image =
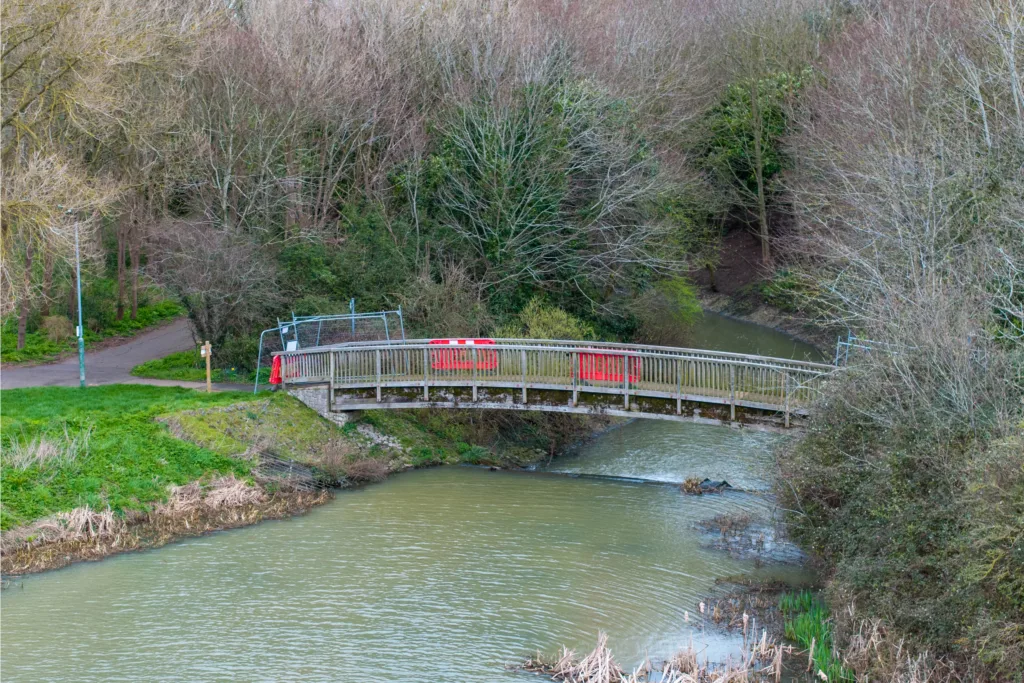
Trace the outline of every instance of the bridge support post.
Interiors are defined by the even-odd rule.
[[[527,363],[526,350],[521,350],[521,362],[522,384],[522,402],[525,406],[527,403],[527,387],[526,383],[527,367]]]
[[[329,350],[329,378],[328,393],[327,408],[328,412],[333,412],[334,408],[335,388],[335,354]]]
[[[430,366],[428,360],[428,350],[423,348],[423,365],[424,369],[423,392],[424,401],[429,401],[429,370]]]
[[[382,366],[381,350],[377,349],[375,353],[376,365],[376,400],[379,404],[382,399],[381,376],[381,364]]]
[[[478,356],[477,349],[474,345],[472,349],[472,398],[473,402],[477,402],[478,398],[477,371],[477,364]]]
[[[735,422],[735,408],[736,402],[735,379],[735,366],[730,364],[730,420]]]

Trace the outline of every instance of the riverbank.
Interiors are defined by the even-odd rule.
[[[329,489],[379,481],[396,472],[435,465],[466,463],[512,468],[539,462],[607,426],[602,422],[566,417],[452,414],[436,411],[361,415],[339,428],[285,393],[255,396],[234,391],[209,395],[177,388],[113,385],[104,387],[4,390],[0,417],[5,439],[2,459],[4,494],[0,510],[0,573],[5,575],[39,572],[131,550],[157,547],[177,539],[302,513],[332,498]]]
[[[159,504],[146,512],[133,512],[119,518],[110,510],[98,512],[86,507],[48,517],[4,534],[0,559],[0,573],[6,578],[61,568],[76,562],[100,560],[119,553],[156,548],[181,539],[251,525],[262,521],[304,514],[314,507],[330,500],[333,496],[329,490],[282,490],[267,486],[252,486],[241,480],[225,478],[205,485],[195,482],[172,490],[167,503]]]

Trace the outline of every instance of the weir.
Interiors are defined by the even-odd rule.
[[[836,368],[832,365],[761,356],[694,349],[584,341],[517,339],[454,340],[423,339],[389,343],[361,342],[278,352],[282,385],[327,415],[366,410],[426,408],[522,410],[620,416],[776,429],[799,428],[805,422],[813,396]]]

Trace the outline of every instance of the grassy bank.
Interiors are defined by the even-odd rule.
[[[322,499],[311,488],[375,481],[407,468],[462,463],[514,466],[537,460],[590,433],[593,425],[578,419],[517,418],[433,411],[369,414],[339,427],[284,393],[254,395],[237,392],[206,394],[174,387],[113,385],[87,388],[36,388],[3,391],[0,403],[0,428],[2,432],[0,527],[4,535],[3,571],[32,571],[61,566],[71,559],[91,559],[122,550],[156,545],[186,533],[229,527],[304,510]]]

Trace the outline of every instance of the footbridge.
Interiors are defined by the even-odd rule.
[[[836,367],[825,364],[769,357],[693,349],[598,342],[521,339],[428,339],[396,342],[358,342],[275,353],[274,370],[284,388],[306,397],[326,395],[315,402],[330,413],[367,410],[425,408],[460,408],[525,410],[638,417],[783,429],[801,426],[809,412],[811,400]]]

